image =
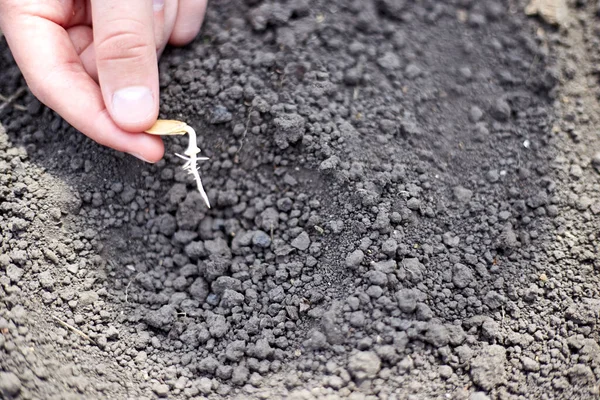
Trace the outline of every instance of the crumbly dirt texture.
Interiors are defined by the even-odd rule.
[[[0,249],[0,398],[11,399],[566,399],[598,397],[600,380],[599,312],[600,136],[598,2],[590,0],[569,1],[557,19],[524,1],[406,0],[212,1],[201,35],[189,47],[167,51],[161,61],[161,118],[185,121],[199,133],[198,145],[210,159],[199,166],[213,209],[207,209],[177,154],[185,150],[186,138],[165,136],[166,156],[156,166],[96,145],[27,93],[0,108]],[[7,97],[26,84],[2,42],[0,92]]]

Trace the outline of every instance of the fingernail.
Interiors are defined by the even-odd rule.
[[[113,114],[115,119],[122,123],[131,124],[139,123],[147,120],[153,112],[154,106],[154,101],[152,93],[149,88],[141,86],[131,86],[116,91],[113,96],[112,103]]]
[[[154,164],[154,163],[146,159],[142,156],[141,155],[136,153],[131,152],[127,154],[129,154],[137,158],[142,161],[146,162],[147,163]]]
[[[154,11],[161,11],[164,7],[165,0],[153,0],[153,7]]]

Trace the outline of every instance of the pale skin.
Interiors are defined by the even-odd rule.
[[[164,145],[160,136],[145,133],[157,121],[159,110],[159,87],[158,60],[167,45],[182,46],[191,42],[199,33],[206,10],[208,0],[0,0],[0,28],[4,34],[13,55],[32,93],[44,104],[56,112],[76,129],[100,144],[132,155],[151,164],[158,161],[164,156]]]

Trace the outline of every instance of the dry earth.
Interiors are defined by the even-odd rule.
[[[600,17],[596,0],[572,0],[557,18],[549,14],[520,1],[430,0],[364,0],[236,1],[212,1],[202,33],[190,47],[168,50],[161,61],[161,117],[184,120],[199,132],[199,146],[212,159],[200,168],[213,208],[208,211],[175,153],[185,148],[187,138],[166,137],[167,155],[158,165],[148,165],[92,143],[27,93],[1,106],[0,159],[0,397],[8,399],[284,399],[566,399],[598,397],[600,378],[598,249],[600,202],[600,103]],[[9,96],[25,85],[3,41],[0,64],[0,93]]]

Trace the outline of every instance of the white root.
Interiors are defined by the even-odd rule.
[[[175,154],[187,161],[182,168],[194,176],[198,189],[208,208],[211,208],[208,197],[203,187],[201,179],[198,170],[197,161],[204,161],[210,159],[207,157],[200,157],[196,156],[202,151],[197,146],[196,137],[196,133],[194,129],[187,125],[186,124],[185,130],[189,136],[189,142],[188,147],[184,153],[186,157],[179,154]]]
[[[175,155],[187,161],[182,168],[193,175],[200,193],[208,208],[211,208],[208,197],[203,187],[199,172],[199,168],[197,165],[197,161],[204,161],[210,159],[206,157],[198,157],[198,155],[201,151],[197,146],[197,139],[195,130],[185,123],[177,120],[157,120],[157,122],[149,129],[144,132],[154,135],[182,135],[186,133],[189,135],[189,141],[188,146],[183,155],[175,153]]]

